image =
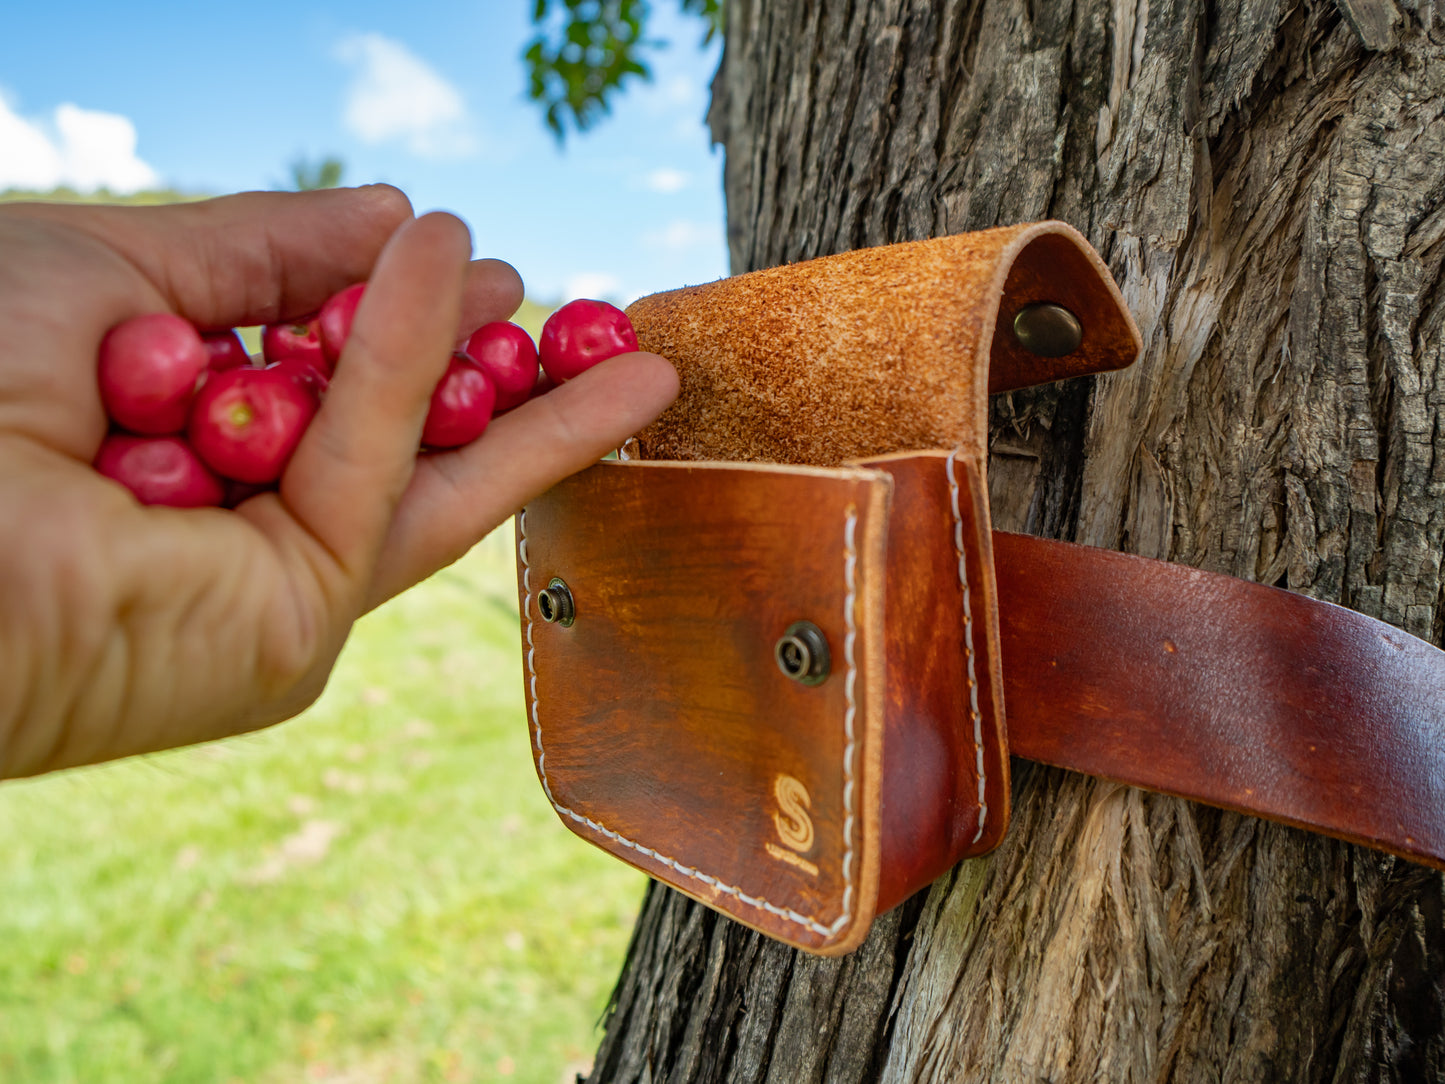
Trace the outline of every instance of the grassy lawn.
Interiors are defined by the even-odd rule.
[[[0,1079],[8,1084],[232,1082],[511,1081],[557,1084],[585,1065],[596,1040],[594,1028],[620,963],[644,880],[569,835],[546,803],[532,771],[522,704],[511,536],[507,527],[462,561],[360,624],[322,701],[300,719],[258,736],[0,787]]]

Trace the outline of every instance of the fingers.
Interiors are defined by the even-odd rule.
[[[249,193],[191,204],[139,209],[94,207],[64,208],[67,221],[109,244],[143,273],[166,305],[206,330],[271,323],[313,313],[332,293],[367,278],[388,237],[412,214],[407,197],[389,185],[374,186],[300,193]],[[458,332],[468,334],[483,323],[510,318],[523,300],[522,280],[513,268],[499,260],[479,260],[469,272]]]
[[[463,339],[485,323],[508,320],[521,304],[524,294],[523,282],[516,270],[503,261],[492,259],[474,261],[469,268],[458,333]]]
[[[203,328],[223,328],[275,322],[313,311],[335,291],[368,277],[387,240],[412,214],[408,199],[396,188],[377,186],[298,193],[247,193],[202,202],[149,208],[73,207],[34,209],[34,213],[91,234],[117,251],[151,283],[166,305]]]
[[[423,458],[396,512],[366,605],[372,608],[462,556],[474,544],[533,497],[598,460],[657,417],[676,398],[678,377],[670,364],[655,354],[637,353],[612,358],[550,392],[496,419],[479,441],[460,451]]]
[[[464,224],[447,214],[431,214],[402,226],[382,253],[360,306],[322,409],[306,433],[282,480],[281,497],[298,522],[324,547],[342,571],[345,583],[359,589],[368,580],[395,506],[411,477],[429,399],[449,360],[469,270],[470,236]]]

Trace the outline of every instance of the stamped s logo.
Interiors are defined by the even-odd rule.
[[[814,841],[814,829],[809,813],[811,799],[804,785],[794,777],[786,774],[779,774],[774,781],[774,794],[778,807],[772,816],[778,835],[783,844],[796,852],[805,853],[812,848]]]
[[[765,846],[769,854],[814,876],[818,873],[817,865],[801,857],[813,848],[815,841],[814,827],[810,814],[811,798],[803,783],[791,775],[779,774],[774,781],[773,792],[776,805],[772,818],[782,847],[770,841]]]

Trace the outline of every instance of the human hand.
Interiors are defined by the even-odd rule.
[[[461,450],[416,457],[429,397],[459,337],[485,322],[508,318],[522,298],[521,284],[512,268],[495,261],[469,262],[470,238],[462,222],[441,213],[413,219],[406,198],[392,188],[300,193],[257,193],[164,208],[67,207],[14,204],[0,210],[0,777],[26,775],[245,732],[292,716],[317,698],[356,617],[457,558],[532,496],[597,459],[659,414],[677,393],[676,375],[664,360],[646,353],[620,356],[495,420],[482,439]],[[254,497],[235,510],[146,508],[89,466],[107,429],[94,375],[99,341],[111,326],[145,312],[173,310],[204,329],[277,322],[316,309],[332,292],[363,278],[370,282],[325,402],[274,493]]]

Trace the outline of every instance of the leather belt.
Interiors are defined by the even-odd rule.
[[[996,534],[995,539],[1010,746],[1018,756],[1297,825],[1445,869],[1445,652],[1378,620],[1283,590],[1156,561],[1018,535]]]
[[[1380,621],[1275,588],[1130,555],[992,531],[987,517],[985,392],[1129,363],[1138,335],[1101,263],[1075,232],[1049,223],[847,254],[645,299],[631,310],[643,345],[673,358],[684,378],[680,405],[640,438],[641,461],[599,464],[531,503],[517,519],[528,712],[538,776],[564,824],[608,851],[748,925],[810,951],[837,954],[857,946],[874,918],[958,862],[995,846],[1008,826],[1009,753],[1309,828],[1445,868],[1445,653]],[[1026,350],[1018,316],[1052,304],[1079,321],[1083,337],[1056,360]],[[859,319],[886,289],[901,317]],[[828,464],[736,462],[753,456]]]

